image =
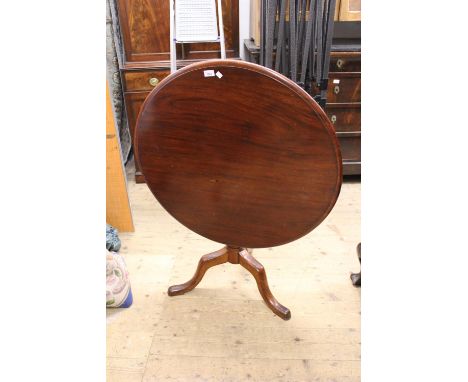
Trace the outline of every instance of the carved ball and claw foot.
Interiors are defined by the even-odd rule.
[[[252,255],[252,250],[244,248],[227,246],[218,251],[202,256],[200,260],[196,271],[192,279],[182,284],[169,287],[168,292],[168,296],[174,296],[186,293],[194,289],[199,284],[207,270],[212,267],[218,265],[228,262],[234,264],[240,264],[254,276],[260,293],[266,304],[276,315],[285,320],[291,319],[291,313],[289,309],[279,303],[270,291],[265,270],[262,264],[257,261]]]

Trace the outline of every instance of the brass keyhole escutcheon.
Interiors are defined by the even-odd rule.
[[[337,84],[334,88],[334,93],[337,94],[340,92],[340,88]]]
[[[335,124],[337,120],[337,119],[336,115],[332,115],[331,118],[330,117],[332,123]]]
[[[341,69],[344,63],[345,62],[341,59],[338,59],[336,64],[339,69]]]
[[[157,78],[150,78],[149,82],[151,86],[155,86],[159,83],[159,79]]]

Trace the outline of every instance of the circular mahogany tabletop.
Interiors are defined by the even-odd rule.
[[[311,96],[289,79],[267,68],[247,62],[231,60],[211,60],[190,65],[165,78],[149,95],[142,106],[137,123],[135,137],[136,156],[148,186],[162,206],[183,225],[206,238],[228,245],[252,248],[270,247],[287,243],[307,234],[323,221],[335,204],[341,187],[342,177],[341,155],[334,129],[325,114]]]

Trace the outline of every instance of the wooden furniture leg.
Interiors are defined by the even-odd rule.
[[[248,250],[243,250],[239,252],[239,263],[253,275],[257,283],[258,289],[266,304],[274,313],[280,317],[285,320],[289,320],[291,317],[291,313],[289,309],[279,303],[270,291],[265,270],[262,264],[257,261],[251,254]]]
[[[350,277],[354,286],[361,286],[361,271],[358,273],[352,273]],[[361,264],[361,243],[359,243],[356,249],[357,251],[359,261]]]
[[[169,287],[168,292],[168,296],[174,296],[183,294],[192,290],[199,284],[203,277],[206,271],[213,266],[222,264],[228,262],[228,251],[226,246],[222,249],[205,255],[200,258],[198,266],[196,271],[193,277],[188,281],[182,284],[176,285]]]
[[[244,248],[227,246],[218,251],[202,256],[200,260],[196,271],[193,277],[185,283],[169,287],[168,292],[168,296],[174,296],[186,293],[194,289],[199,284],[207,270],[213,266],[222,264],[228,262],[234,264],[239,264],[249,271],[254,277],[261,295],[268,307],[277,315],[285,320],[291,319],[291,313],[289,309],[280,304],[272,294],[268,285],[265,269],[252,255],[252,250]]]

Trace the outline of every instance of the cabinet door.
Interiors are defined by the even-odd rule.
[[[119,19],[125,55],[125,60],[129,62],[169,60],[169,1],[165,0],[118,0]]]
[[[119,18],[126,62],[170,61],[169,33],[169,0],[118,0]],[[239,57],[239,11],[238,0],[222,0],[226,52],[228,57]],[[204,59],[220,57],[220,48],[218,43],[198,43],[196,44],[177,44],[178,59]]]

